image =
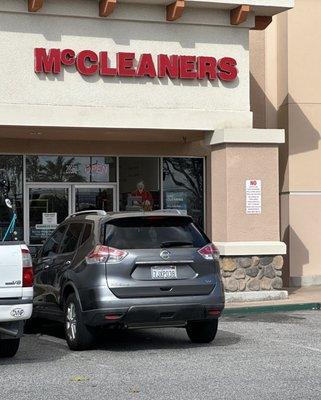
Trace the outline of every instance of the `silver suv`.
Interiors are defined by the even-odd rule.
[[[39,251],[34,261],[35,282],[34,317],[45,318],[64,321],[67,343],[72,350],[85,350],[93,344],[98,327],[107,327],[120,329],[146,327],[185,327],[191,341],[197,343],[209,343],[214,339],[217,331],[219,317],[224,307],[224,294],[219,265],[219,254],[216,248],[202,231],[195,226],[191,218],[174,211],[169,212],[161,211],[133,213],[114,213],[108,214],[103,211],[87,211],[71,215],[60,225]]]

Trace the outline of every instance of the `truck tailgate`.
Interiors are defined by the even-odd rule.
[[[10,298],[22,297],[22,258],[21,247],[19,243],[6,244],[4,243],[0,245],[0,298]]]

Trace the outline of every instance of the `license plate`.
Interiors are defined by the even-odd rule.
[[[177,271],[175,266],[170,266],[162,267],[164,266],[160,267],[151,267],[151,275],[152,279],[159,280],[173,279],[177,279]]]

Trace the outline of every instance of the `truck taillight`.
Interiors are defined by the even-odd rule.
[[[104,263],[102,262],[113,263],[118,263],[122,261],[128,254],[126,251],[110,247],[109,246],[97,245],[93,251],[86,257],[86,260],[87,264]]]
[[[218,260],[220,255],[219,252],[219,251],[213,243],[211,243],[198,250],[198,252],[204,259],[209,260]]]
[[[33,285],[33,268],[31,267],[24,267],[23,270],[23,287],[32,287]]]
[[[32,287],[33,285],[33,276],[32,259],[30,253],[28,249],[23,248],[21,251],[22,252],[22,256],[23,276],[23,287]]]

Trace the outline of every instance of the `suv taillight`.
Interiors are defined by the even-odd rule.
[[[219,251],[213,243],[211,243],[198,250],[198,252],[204,259],[209,260],[218,260],[220,255],[219,252]]]
[[[109,246],[97,245],[93,251],[86,257],[86,260],[87,264],[92,264],[105,262],[110,263],[118,263],[122,261],[128,254],[126,251],[110,247]]]
[[[30,253],[28,249],[23,248],[21,251],[22,253],[22,261],[23,273],[23,277],[22,282],[23,280],[22,286],[25,287],[32,287],[33,285],[33,274],[32,259]]]

